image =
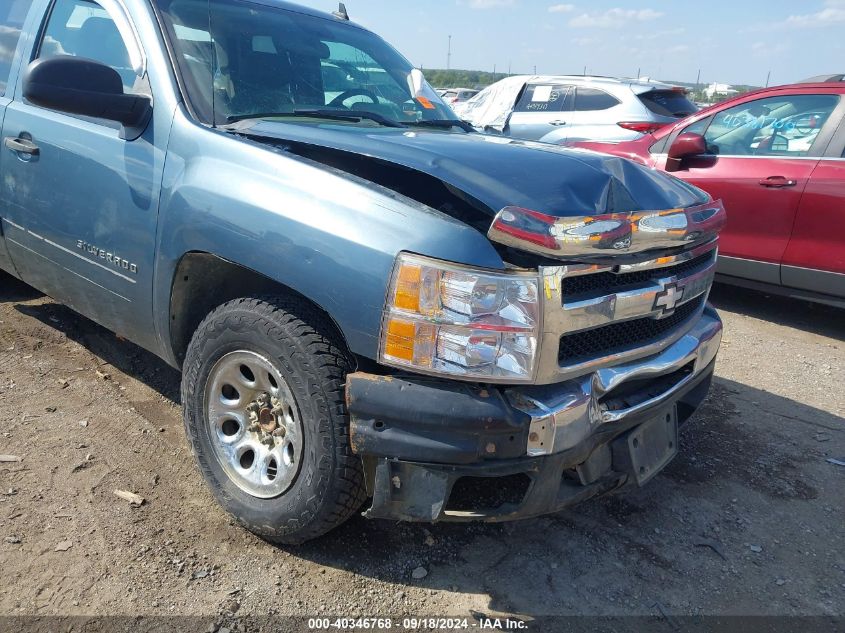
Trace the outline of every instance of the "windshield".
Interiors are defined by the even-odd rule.
[[[346,21],[309,15],[272,6],[272,0],[253,2],[241,0],[156,0],[190,101],[197,116],[206,123],[223,124],[239,119],[275,115],[331,112],[373,114],[370,118],[336,117],[348,124],[373,125],[386,120],[408,124],[429,121],[456,120],[455,116],[428,84],[421,73],[381,38]]]

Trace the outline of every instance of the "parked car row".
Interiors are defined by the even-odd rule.
[[[456,114],[480,130],[514,137],[553,143],[587,140],[619,141],[637,139],[642,133],[656,130],[698,110],[688,98],[685,89],[651,81],[624,80],[605,77],[563,76],[513,76],[496,83],[469,100],[454,107]]]
[[[442,89],[436,91],[447,104],[453,105],[465,102],[469,100],[478,94],[479,90],[467,88],[454,88],[450,89]]]
[[[719,272],[722,281],[838,305],[845,301],[845,110],[843,74],[819,76],[794,85],[771,88],[743,95],[698,112],[683,90],[669,85],[598,77],[511,77],[491,86],[467,102],[452,106],[457,114],[480,131],[523,139],[579,147],[627,158],[656,169],[666,171],[701,188],[726,204],[729,222],[720,247]]]
[[[656,169],[667,171],[723,200],[728,213],[728,225],[722,235],[719,264],[720,280],[838,305],[845,304],[845,98],[845,83],[838,80],[770,88],[737,97],[627,143],[580,142],[573,145],[628,158]]]

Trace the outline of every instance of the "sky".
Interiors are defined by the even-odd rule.
[[[586,66],[588,74],[620,76],[647,76],[657,79],[695,82],[700,68],[701,82],[764,85],[771,70],[770,85],[788,83],[819,74],[845,72],[845,0],[712,0],[706,1],[668,0],[476,0],[344,0],[351,19],[383,36],[418,67],[447,68],[448,36],[452,36],[451,68],[507,72],[551,74],[581,74]],[[324,11],[337,10],[336,0],[293,0]]]

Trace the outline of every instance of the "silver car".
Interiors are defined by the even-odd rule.
[[[478,90],[467,88],[454,88],[445,90],[440,96],[447,104],[454,105],[458,103],[465,102],[467,101],[479,93]]]
[[[582,140],[615,141],[632,140],[697,111],[697,107],[689,100],[685,89],[658,82],[583,76],[517,76],[507,78],[490,86],[468,101],[452,105],[456,114],[480,130],[519,138],[554,143],[563,143]]]

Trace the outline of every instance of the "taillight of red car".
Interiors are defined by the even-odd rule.
[[[667,125],[667,123],[653,122],[646,122],[626,121],[617,123],[617,125],[625,129],[645,134],[653,133]]]

